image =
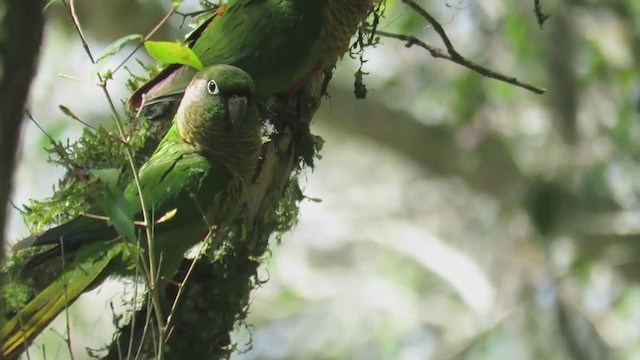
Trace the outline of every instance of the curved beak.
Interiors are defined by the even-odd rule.
[[[237,127],[241,124],[246,112],[247,104],[247,97],[243,96],[233,95],[228,98],[227,104],[230,121],[233,127]]]

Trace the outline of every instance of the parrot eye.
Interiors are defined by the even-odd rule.
[[[215,80],[210,80],[207,85],[207,89],[209,93],[213,95],[218,94],[219,94],[220,90]]]

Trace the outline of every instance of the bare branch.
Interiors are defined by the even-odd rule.
[[[428,51],[432,57],[446,59],[460,65],[472,70],[483,76],[511,84],[538,94],[546,93],[546,89],[540,88],[530,84],[525,83],[514,77],[505,75],[494,70],[492,70],[467,59],[456,50],[441,24],[431,15],[427,11],[411,0],[402,0],[402,2],[408,5],[411,9],[415,11],[431,25],[442,40],[447,50],[431,46],[413,36],[401,34],[397,34],[376,30],[371,30],[365,29],[365,31],[373,32],[379,36],[400,40],[406,42],[405,47],[411,47],[416,45]]]

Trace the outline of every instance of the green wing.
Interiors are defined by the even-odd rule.
[[[208,213],[215,197],[224,189],[230,178],[230,174],[222,165],[212,162],[195,151],[193,147],[180,139],[173,127],[167,134],[156,151],[145,165],[140,169],[139,178],[146,205],[150,214],[161,216],[172,210],[176,210],[175,216],[159,224],[154,225],[154,244],[156,248],[155,258],[161,265],[161,278],[171,277],[177,269],[185,251],[204,238],[208,229],[203,213]],[[21,247],[65,243],[65,249],[78,248],[75,259],[61,277],[41,292],[0,329],[1,352],[5,357],[23,350],[24,346],[32,341],[51,321],[79,296],[93,285],[102,281],[113,272],[123,273],[135,266],[135,257],[126,255],[135,248],[133,244],[122,241],[107,241],[117,238],[117,232],[108,222],[84,217],[80,217],[67,223],[27,239],[28,244],[23,241]],[[125,191],[125,197],[138,214],[137,219],[142,220],[140,202],[135,184],[130,184]]]
[[[205,238],[214,225],[220,227],[238,206],[239,186],[255,168],[261,145],[258,112],[255,106],[253,81],[244,71],[228,65],[216,65],[202,70],[192,81],[176,115],[174,123],[150,158],[140,169],[137,183],[131,182],[124,192],[124,200],[136,223],[143,220],[140,197],[149,216],[153,232],[150,247],[145,240],[139,245],[119,236],[113,226],[98,216],[83,216],[62,225],[26,239],[20,243],[19,247],[60,244],[60,248],[76,250],[75,258],[60,278],[49,285],[0,329],[0,350],[5,357],[20,350],[34,338],[57,315],[86,290],[113,273],[125,273],[135,267],[141,259],[150,259],[161,287],[165,286],[177,270],[186,250]],[[93,215],[105,215],[97,207],[92,210]],[[137,248],[144,252],[138,255]]]
[[[194,52],[199,55],[203,64],[224,63],[234,65],[246,71],[256,83],[258,98],[288,91],[290,87],[313,66],[311,50],[320,36],[322,24],[322,10],[326,0],[286,1],[262,0],[243,0],[230,3],[224,15],[211,22],[193,46]]]
[[[176,226],[193,221],[193,217],[200,214],[196,203],[206,204],[228,183],[231,176],[224,166],[213,162],[198,153],[194,147],[180,139],[174,126],[165,136],[155,152],[139,171],[139,179],[146,207],[152,218],[157,219],[177,208],[175,216],[169,221],[160,224],[163,228],[169,225]],[[16,250],[32,246],[55,245],[63,241],[68,250],[87,242],[110,240],[118,236],[116,230],[106,221],[81,216],[57,227],[27,238],[16,244]],[[125,191],[125,197],[134,213],[136,221],[142,221],[142,211],[136,184],[131,182]],[[95,207],[89,211],[92,215],[107,216],[101,209]]]
[[[92,284],[100,280],[106,267],[117,257],[127,254],[131,250],[126,243],[121,243],[111,246],[106,246],[100,243],[91,244],[82,248],[73,263],[69,265],[61,277],[46,288],[41,292],[0,329],[0,338],[2,342],[0,346],[0,353],[5,357],[13,356],[24,349],[57,315],[63,311]]]
[[[192,223],[195,217],[202,219],[202,212],[217,194],[226,187],[231,178],[230,174],[224,166],[203,156],[194,146],[185,142],[178,136],[174,125],[166,135],[156,151],[140,170],[139,179],[145,204],[152,218],[156,220],[173,210],[177,210],[174,216],[168,221],[158,224],[161,230],[164,225],[181,226],[186,223]],[[125,197],[138,213],[137,220],[142,221],[140,200],[135,183],[131,183],[125,191]]]
[[[191,41],[193,49],[205,66],[216,64],[228,64],[236,66],[247,72],[256,83],[258,97],[266,97],[274,94],[286,92],[298,81],[311,70],[317,60],[313,50],[321,33],[323,24],[322,11],[328,0],[237,0],[230,1],[223,15],[219,16],[215,15],[203,24],[204,28],[196,30]],[[184,90],[196,71],[186,66],[172,65],[134,93],[129,101],[129,106],[135,108],[140,106],[143,94],[146,94],[146,105],[168,95],[178,93]]]
[[[175,127],[172,127],[157,150],[147,163],[141,168],[139,177],[145,205],[153,222],[154,259],[156,263],[156,269],[160,268],[160,278],[171,278],[179,266],[185,252],[194,245],[205,238],[209,230],[209,224],[217,224],[219,211],[212,207],[225,201],[227,189],[232,177],[224,166],[207,158],[196,152],[192,145],[186,143],[177,137]],[[136,185],[132,183],[125,191],[125,197],[139,208],[140,201]],[[173,213],[166,221],[158,222],[163,216]],[[142,222],[142,215],[138,214],[138,220]]]

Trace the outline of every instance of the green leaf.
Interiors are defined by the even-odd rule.
[[[91,170],[91,173],[104,183],[106,184],[109,189],[113,191],[117,189],[118,181],[121,172],[117,169],[110,168],[112,169],[95,169]]]
[[[117,53],[128,44],[132,42],[140,43],[143,39],[143,36],[139,34],[131,34],[123,37],[115,41],[106,47],[99,56],[96,61],[93,67],[92,73],[97,74],[101,69],[110,57]]]
[[[194,68],[200,70],[204,67],[197,55],[193,51],[193,50],[184,44],[173,42],[164,42],[148,41],[144,43],[147,51],[157,62],[165,64],[183,64]]]
[[[120,234],[126,237],[129,241],[134,242],[136,241],[135,229],[133,213],[130,205],[126,200],[122,191],[114,191],[110,189],[106,189],[104,201],[104,208],[109,220],[118,232]]]
[[[130,241],[134,242],[136,239],[135,233],[134,214],[129,202],[125,199],[123,191],[118,186],[118,180],[120,176],[120,170],[116,169],[92,169],[91,173],[106,184],[106,190],[104,196],[104,209],[111,223],[119,233],[124,236]]]

